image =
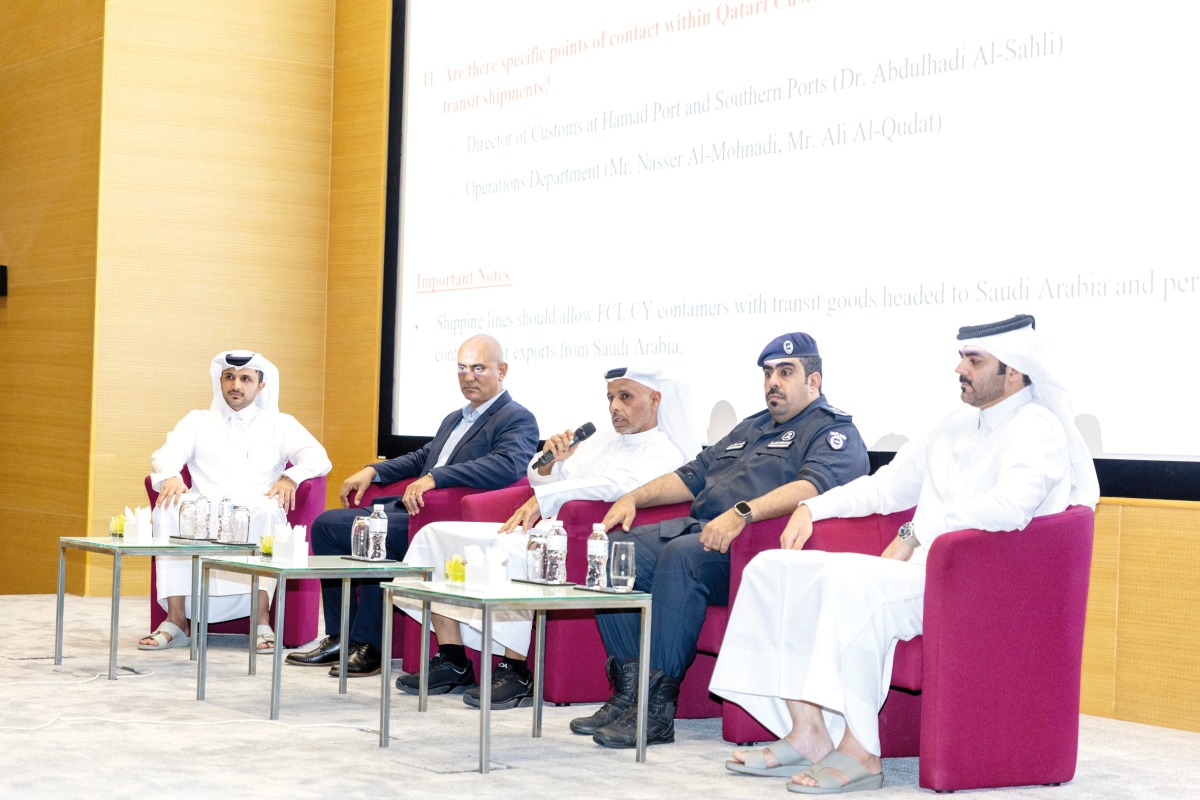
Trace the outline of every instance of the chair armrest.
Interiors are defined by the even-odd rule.
[[[855,552],[878,556],[894,536],[899,526],[913,517],[913,509],[886,515],[871,515],[859,518],[828,519],[815,522],[811,536],[804,546],[804,550],[820,550],[828,552]],[[752,558],[765,550],[779,548],[779,539],[791,515],[786,515],[778,518],[752,523],[731,543],[730,604],[734,600],[740,585],[742,573]]]
[[[928,743],[952,741],[963,709],[969,709],[975,726],[996,741],[1022,736],[1025,726],[1040,727],[1048,723],[1067,734],[1078,719],[1083,634],[1090,572],[1094,518],[1090,507],[1072,507],[1058,514],[1035,518],[1023,531],[991,532],[968,530],[945,533],[932,543],[927,563],[923,645],[925,702],[922,713],[922,759]]]
[[[402,496],[406,487],[417,479],[415,478],[408,478],[387,484],[379,483],[371,483],[364,492],[361,500],[357,506],[352,503],[350,507],[370,508],[376,498],[385,497],[393,497],[398,498]]]
[[[327,481],[326,476],[320,476],[302,481],[297,488],[294,509],[287,514],[288,523],[293,526],[302,525],[310,529],[310,534],[309,538],[311,542],[311,526],[316,517],[324,510]]]
[[[533,490],[527,483],[491,491],[481,492],[463,497],[461,501],[462,520],[478,522],[504,522],[522,505],[533,496]]]

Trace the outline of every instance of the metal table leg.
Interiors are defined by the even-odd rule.
[[[198,647],[198,637],[194,635],[196,627],[195,623],[196,613],[199,606],[199,595],[200,573],[199,565],[200,559],[199,553],[192,554],[192,601],[191,605],[193,620],[193,635],[190,647],[190,659],[194,661],[197,660]]]
[[[116,655],[119,619],[121,563],[121,554],[119,550],[114,552],[114,557],[110,635],[109,680],[116,680]]]
[[[249,628],[248,664],[248,675],[255,675],[257,650],[256,635],[259,604],[258,596],[259,576],[255,574],[251,576],[250,611],[248,620]]]
[[[276,633],[276,638],[274,660],[274,671],[272,681],[271,719],[276,721],[279,717],[279,711],[281,691],[283,621],[286,614],[286,591],[281,591],[284,580],[281,574],[276,586],[276,622],[279,629]],[[252,649],[257,650],[257,636],[252,635]],[[257,597],[257,576],[256,574],[253,588]],[[256,621],[252,621],[252,629],[256,631]]]
[[[651,607],[647,605],[642,608],[639,659],[637,727],[637,737],[636,760],[640,762],[646,761],[646,735],[648,700],[648,685],[651,630]]]
[[[545,609],[538,609],[535,614],[536,637],[535,644],[537,652],[533,678],[534,704],[533,729],[532,736],[540,739],[542,724],[544,680],[544,658],[546,613]]]
[[[418,712],[426,712],[428,705],[428,672],[429,650],[429,630],[431,623],[431,601],[425,600],[423,604],[419,654],[420,662],[418,677]]]
[[[380,724],[380,747],[389,747],[390,703],[391,661],[393,632],[392,595],[391,589],[386,589],[383,594],[383,615],[382,642]]]
[[[197,631],[200,638],[197,657],[197,700],[205,700],[206,657],[207,647],[209,582],[210,568],[207,562],[202,562],[200,605],[198,613],[193,614],[195,618],[193,622],[194,635]]]
[[[56,629],[54,659],[55,665],[61,665],[62,659],[63,624],[65,579],[65,557],[66,547],[60,543],[60,550],[58,562],[58,581],[56,605]]]
[[[490,607],[484,604],[482,610],[483,621],[482,636],[480,691],[480,772],[484,774],[489,773],[490,759],[490,718],[492,686],[492,624]]]
[[[281,572],[280,578],[275,583],[275,626],[281,629],[275,632],[275,656],[274,661],[271,665],[275,670],[275,683],[276,687],[283,679],[283,626],[287,624],[287,620],[283,618],[284,608],[288,604],[287,595],[287,583]],[[254,650],[258,650],[258,621],[251,626],[255,629],[253,638]],[[278,701],[274,708],[278,713]]]
[[[339,694],[347,694],[348,653],[350,646],[349,616],[350,594],[352,590],[350,577],[342,577],[342,584],[340,618],[341,634],[339,653]]]

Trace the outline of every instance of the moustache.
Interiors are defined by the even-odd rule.
[[[972,382],[968,379],[964,378],[960,378],[960,384],[962,387],[971,386]]]

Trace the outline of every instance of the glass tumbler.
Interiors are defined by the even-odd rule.
[[[632,591],[636,577],[636,563],[634,542],[630,541],[612,543],[609,564],[611,586],[615,591],[624,592]]]

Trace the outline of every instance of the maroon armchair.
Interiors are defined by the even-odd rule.
[[[448,487],[429,490],[422,496],[424,503],[421,513],[409,519],[408,537],[410,542],[425,525],[440,521],[463,519],[462,504],[465,499],[488,491],[469,487]],[[405,671],[414,672],[419,669],[420,637],[420,624],[405,614],[397,611],[395,621],[392,658],[402,657]],[[380,497],[390,497],[399,498],[415,478],[409,478],[389,484],[371,484],[365,492],[358,507],[369,507],[374,499]],[[528,497],[528,480],[522,476],[513,486],[494,491],[502,492],[525,487]],[[511,508],[501,520],[505,520],[511,513]]]
[[[282,633],[283,647],[297,647],[312,641],[317,637],[320,606],[320,592],[319,581],[312,579],[287,581],[287,614]],[[326,476],[301,481],[296,491],[295,508],[286,516],[290,525],[303,525],[311,529],[312,522],[325,507]],[[150,580],[150,630],[154,632],[167,616],[157,601],[156,562],[152,558]],[[230,633],[249,634],[251,629],[248,617],[209,625],[208,630],[213,633]],[[159,494],[151,487],[151,477],[146,476],[144,483],[152,507]],[[190,487],[191,483],[190,474],[185,466],[181,473],[182,480]],[[271,614],[274,623],[275,609],[272,605]],[[311,536],[309,546],[311,554]]]
[[[1077,758],[1082,646],[1091,558],[1094,517],[1090,507],[1072,507],[1058,514],[1036,518],[1022,531],[990,532],[967,530],[942,534],[930,548],[927,570],[923,636],[898,645],[893,665],[892,687],[879,717],[883,756],[919,756],[919,784],[936,791],[1067,782],[1073,777]],[[806,549],[881,553],[909,513],[818,522]],[[761,550],[777,547],[783,519],[750,525],[735,543],[731,603],[744,566]],[[724,703],[723,738],[733,742],[767,741],[776,738],[733,702]]]

